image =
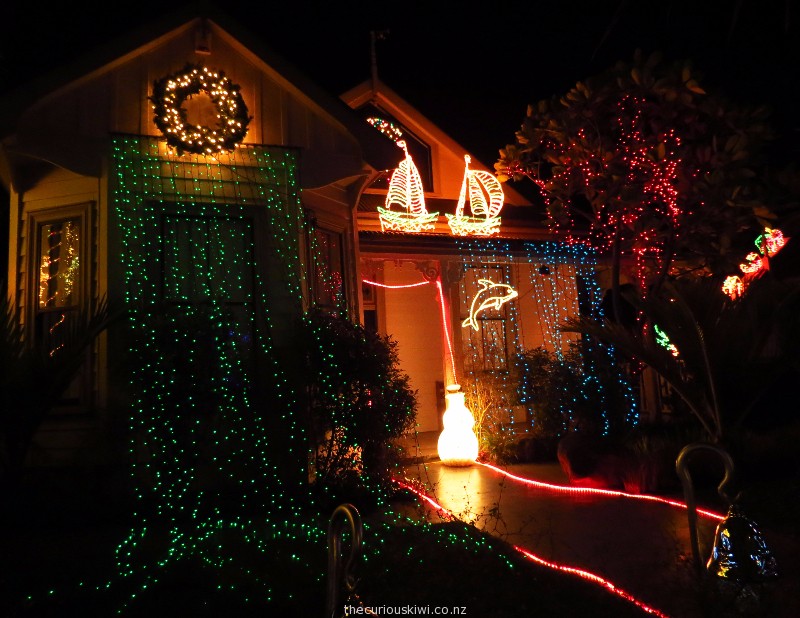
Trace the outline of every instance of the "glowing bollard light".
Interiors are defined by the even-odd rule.
[[[460,392],[460,385],[452,385],[447,387],[446,402],[446,407],[443,418],[444,427],[438,441],[438,454],[442,463],[449,466],[468,466],[473,464],[477,458],[479,449],[477,437],[473,431],[474,418],[465,404],[464,393]]]

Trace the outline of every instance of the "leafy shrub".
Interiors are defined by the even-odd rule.
[[[306,354],[306,381],[308,393],[312,477],[315,485],[323,494],[346,497],[353,492],[363,492],[387,486],[392,469],[400,454],[389,445],[391,441],[413,428],[416,418],[416,393],[409,387],[409,378],[398,369],[397,343],[388,337],[383,337],[345,319],[319,311],[312,311],[305,317],[303,346]]]
[[[617,435],[625,432],[628,428],[631,406],[631,400],[620,369],[601,348],[581,349],[579,344],[571,343],[569,349],[560,357],[541,346],[518,354],[515,373],[519,402],[527,406],[532,423],[533,436],[547,438],[560,437],[577,430],[603,434]]]
[[[59,335],[50,342],[39,336],[29,337],[4,283],[0,288],[0,484],[9,483],[16,484],[19,480],[26,457],[34,441],[34,437],[50,410],[54,407],[86,361],[86,354],[97,336],[123,315],[118,308],[110,308],[104,297],[91,310],[85,309],[70,316],[59,329]]]

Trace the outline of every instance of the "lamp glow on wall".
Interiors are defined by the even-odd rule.
[[[438,441],[438,452],[441,462],[448,466],[460,467],[472,465],[477,458],[479,449],[478,440],[473,430],[475,421],[473,415],[466,406],[464,393],[460,391],[460,386],[455,384],[447,387],[446,402],[446,407],[443,418],[444,427]]]
[[[446,407],[443,418],[444,428],[438,439],[438,452],[441,463],[449,466],[460,467],[472,465],[478,457],[479,445],[477,437],[473,430],[475,422],[473,415],[467,407],[465,401],[465,394],[460,391],[460,385],[452,384],[447,387],[446,400]],[[453,380],[456,381],[456,364],[448,326],[447,311],[441,279],[437,279],[402,285],[387,285],[366,279],[361,280],[366,284],[391,289],[415,287],[435,283],[437,290],[441,311],[443,334],[448,346]]]

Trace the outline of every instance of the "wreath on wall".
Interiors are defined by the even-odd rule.
[[[178,153],[214,154],[231,150],[244,139],[250,119],[246,105],[239,91],[239,86],[231,82],[222,71],[213,70],[201,65],[188,64],[181,70],[154,82],[152,100],[154,115],[154,122],[166,139],[168,145],[176,149]],[[216,108],[217,126],[213,127],[191,124],[187,119],[187,113],[183,106],[187,99],[204,92],[211,100]]]

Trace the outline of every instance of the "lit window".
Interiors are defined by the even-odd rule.
[[[469,265],[461,282],[460,306],[461,332],[462,341],[465,346],[465,358],[469,371],[508,371],[508,302],[495,303],[480,303],[484,297],[497,294],[496,290],[488,290],[482,281],[492,281],[504,284],[507,278],[506,269],[500,265]],[[483,307],[479,312],[475,311],[476,299]],[[510,288],[504,285],[501,293],[505,294]],[[474,326],[463,326],[471,322]]]
[[[33,277],[31,293],[33,297],[32,307],[33,317],[32,337],[45,352],[54,357],[65,344],[65,338],[71,329],[73,320],[77,320],[83,305],[86,272],[85,217],[78,215],[54,219],[52,211],[34,216],[31,220],[32,242],[32,263]],[[88,374],[83,367],[76,378],[63,395],[56,410],[61,412],[72,411],[74,406],[85,403],[86,384],[85,379]],[[77,209],[67,209],[70,214],[77,213]]]
[[[37,284],[36,291],[37,297],[35,322],[37,339],[43,344],[52,356],[62,346],[61,337],[66,330],[66,325],[79,310],[81,301],[83,255],[81,248],[82,232],[80,219],[76,218],[49,222],[39,224],[37,231]]]
[[[81,285],[81,259],[80,240],[81,232],[79,219],[42,224],[39,229],[39,256],[38,309],[58,309],[76,307],[79,303],[79,293]]]

